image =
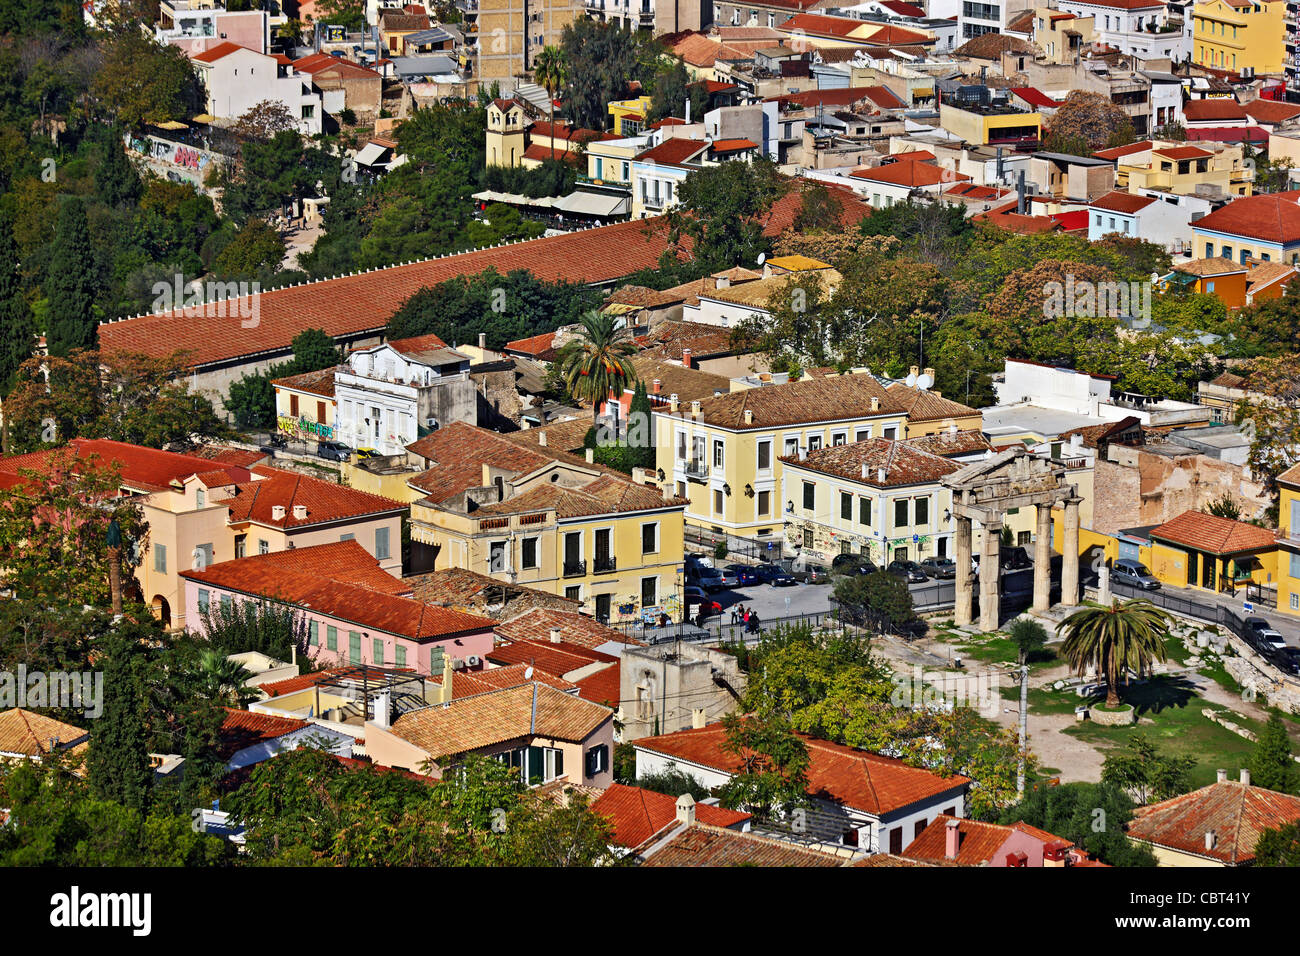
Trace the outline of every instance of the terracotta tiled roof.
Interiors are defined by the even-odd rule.
[[[900,401],[889,393],[868,374],[847,374],[835,377],[745,389],[703,401],[700,407],[700,421],[734,430],[764,429],[791,424],[844,420],[878,414],[902,413],[904,409]],[[680,409],[679,416],[690,420],[690,405]],[[872,397],[879,399],[879,412],[870,411]],[[752,423],[745,423],[745,412],[752,412]]]
[[[268,457],[266,453],[260,450],[242,448],[220,444],[199,445],[183,452],[190,456],[207,460],[223,467],[234,466],[241,468],[250,468]]]
[[[764,218],[763,235],[770,238],[778,236],[787,229],[791,229],[802,208],[805,194],[803,189],[792,188],[774,203]],[[827,196],[837,208],[837,223],[841,229],[848,229],[871,214],[871,207],[848,186],[826,183]]]
[[[1243,108],[1233,99],[1225,98],[1192,100],[1183,105],[1184,115],[1189,122],[1228,121],[1243,121],[1248,117]]]
[[[1153,528],[1150,532],[1152,538],[1186,546],[1219,555],[1228,555],[1273,546],[1275,538],[1274,532],[1258,526],[1197,511],[1187,511],[1170,521]]]
[[[926,770],[909,766],[902,761],[820,740],[800,734],[808,750],[810,761],[808,794],[842,803],[851,808],[876,816],[888,814],[920,802],[960,791],[971,782],[964,776],[941,777]],[[737,773],[742,767],[741,758],[722,749],[726,736],[721,723],[638,740],[635,747],[727,773]]]
[[[493,626],[489,619],[448,608],[438,607],[413,599],[404,583],[378,568],[378,563],[354,539],[215,563],[205,569],[180,571],[181,576],[199,583],[256,597],[273,597],[288,604],[379,631],[416,640],[447,638],[486,632]]]
[[[455,699],[446,704],[406,713],[393,722],[390,732],[437,758],[455,756],[498,744],[535,735],[564,741],[581,742],[612,718],[612,711],[539,682],[531,681],[522,685]]]
[[[643,354],[633,358],[632,363],[638,379],[645,383],[647,393],[653,394],[653,384],[657,379],[660,384],[660,394],[665,400],[675,393],[681,401],[701,400],[712,397],[716,391],[730,392],[730,380],[725,376],[710,373],[676,364],[665,363],[650,355]]]
[[[992,446],[979,430],[962,430],[955,433],[945,430],[938,433],[910,438],[905,441],[908,446],[944,457],[951,457],[991,450]]]
[[[488,613],[486,605],[501,605],[503,592],[511,609],[523,603],[523,609],[530,609],[537,602],[560,609],[577,611],[578,602],[521,585],[504,583],[487,575],[464,568],[449,567],[429,572],[403,577],[403,584],[409,587],[414,597],[428,603],[469,609],[476,613]]]
[[[904,856],[912,859],[938,861],[946,860],[947,822],[957,819],[960,836],[956,863],[968,865],[984,865],[993,859],[994,854],[1014,832],[1019,831],[1032,837],[1044,844],[1062,843],[1069,847],[1073,844],[1047,832],[1021,822],[1009,826],[958,818],[940,814],[903,851]]]
[[[745,866],[778,867],[835,867],[843,865],[844,861],[827,853],[805,848],[780,840],[698,824],[661,838],[648,841],[650,845],[638,848],[639,855],[648,857],[642,865],[653,867],[722,867]]]
[[[289,530],[352,519],[368,518],[406,511],[407,504],[313,477],[258,465],[252,472],[259,479],[238,484],[232,497],[222,500],[229,506],[231,524],[247,522]],[[294,516],[294,506],[306,506],[306,516],[301,518]],[[272,508],[281,505],[285,510],[282,518],[274,518]]]
[[[643,341],[639,341],[638,345],[645,350],[666,359],[682,360],[685,349],[690,349],[693,361],[710,356],[730,353],[732,349],[729,330],[701,323],[666,321],[656,327],[655,331]],[[710,281],[706,279],[690,284],[694,289],[695,302],[704,284]],[[691,296],[684,296],[680,301],[688,301]]]
[[[973,38],[956,48],[953,53],[958,56],[986,59],[997,59],[1004,53],[1034,53],[1034,46],[1027,41],[1017,37],[1003,35],[992,31]]]
[[[608,818],[612,826],[615,845],[634,848],[676,821],[676,797],[637,787],[615,783],[601,794],[590,806],[593,811]],[[751,814],[700,803],[695,804],[696,819],[701,823],[722,828],[738,827],[751,818]]]
[[[523,158],[534,161],[542,162],[552,160],[576,165],[581,160],[576,152],[568,150],[549,147],[536,143],[529,144],[523,154]]]
[[[1300,243],[1300,189],[1238,198],[1193,223],[1194,230],[1210,230],[1277,243]]]
[[[312,726],[310,721],[255,713],[226,707],[226,716],[219,731],[217,752],[225,759],[229,759],[238,752],[253,745],[276,739]]]
[[[1276,125],[1300,115],[1300,105],[1269,100],[1257,99],[1245,104],[1242,108],[1245,113],[1261,124],[1270,125]]]
[[[241,50],[248,50],[248,52],[257,52],[236,43],[226,41],[215,45],[200,53],[192,55],[191,59],[197,62],[205,64],[211,64],[231,54]]]
[[[780,458],[786,465],[834,476],[875,487],[894,487],[907,485],[936,483],[942,478],[959,470],[960,466],[946,458],[922,450],[902,442],[880,438],[836,446],[831,446],[808,452],[802,461],[797,455]],[[885,478],[879,478],[883,468]]]
[[[910,387],[903,383],[895,382],[886,387],[887,392],[901,402],[906,409],[908,422],[927,422],[976,416],[980,414],[978,410],[946,398],[928,389]]]
[[[1013,200],[1009,202],[972,217],[972,221],[986,223],[1016,234],[1029,235],[1059,230],[1062,224],[1047,216],[1016,213],[1017,202]]]
[[[593,427],[589,415],[525,429],[515,433],[520,440],[540,449],[541,435],[546,437],[546,448],[577,454],[582,453],[587,432]]]
[[[869,169],[856,169],[849,175],[854,178],[881,184],[903,186],[913,188],[937,185],[941,183],[955,183],[970,180],[969,176],[923,162],[897,162]]]
[[[512,496],[498,503],[481,506],[475,513],[482,516],[501,515],[553,510],[560,519],[653,510],[673,506],[674,500],[665,498],[658,489],[610,475],[601,475],[579,488],[567,487],[549,483]]]
[[[470,672],[459,672],[454,674],[452,680],[452,696],[456,699],[495,690],[517,687],[534,681],[564,692],[571,692],[577,689],[576,684],[526,664],[516,664]]]
[[[334,395],[334,383],[335,369],[331,368],[274,379],[271,384],[282,388],[305,392],[332,399]]]
[[[710,148],[714,153],[721,153],[734,152],[752,149],[756,149],[758,144],[750,140],[741,138],[739,139],[724,139],[716,140],[711,143]]]
[[[722,45],[721,42],[698,33],[690,33],[673,42],[671,47],[672,53],[691,66],[712,68]]]
[[[104,439],[77,439],[70,440],[65,449],[53,449],[0,458],[0,474],[16,475],[19,470],[44,471],[56,457],[66,453],[77,459],[98,458],[101,465],[113,465],[118,468],[122,486],[138,492],[146,493],[167,490],[173,481],[179,481],[195,474],[212,472],[214,468],[213,459],[165,451]],[[233,481],[245,481],[249,476],[249,469],[234,465],[217,464],[216,468],[226,471]]]
[[[385,33],[396,32],[412,32],[430,29],[430,23],[428,15],[412,15],[396,13],[384,13],[380,18],[379,29]]]
[[[1249,272],[1247,268],[1223,257],[1210,257],[1212,258],[1194,260],[1176,265],[1174,270],[1197,276],[1217,276]]]
[[[885,86],[861,86],[835,89],[813,90],[768,97],[768,101],[776,101],[783,106],[808,109],[819,106],[828,107],[851,107],[868,102],[881,109],[902,109],[907,105]]]
[[[1135,213],[1157,201],[1152,197],[1133,194],[1125,192],[1111,191],[1090,203],[1093,208],[1129,214]]]
[[[1300,797],[1290,795],[1235,781],[1225,781],[1158,803],[1136,809],[1127,831],[1130,838],[1207,858],[1229,865],[1244,865],[1253,862],[1257,842],[1262,832],[1300,820]],[[1205,835],[1210,832],[1215,833],[1215,845],[1207,850]]]
[[[783,22],[780,27],[783,32],[790,33],[797,30],[809,35],[845,39],[871,25],[866,21],[855,18],[830,16],[816,13],[800,13]]]
[[[312,672],[283,680],[259,685],[259,689],[263,691],[269,699],[293,693],[313,687],[324,680],[332,679],[336,675],[343,672],[341,668],[337,668]]]
[[[1290,282],[1298,275],[1295,267],[1289,264],[1280,262],[1262,262],[1252,267],[1247,275],[1247,289],[1249,294],[1254,295],[1260,290],[1281,281]]]
[[[621,686],[620,666],[611,665],[577,681],[580,696],[585,699],[617,710],[620,704]]]
[[[353,79],[370,79],[382,81],[382,75],[372,70],[351,61],[320,52],[291,62],[295,71],[312,75],[335,72],[345,75]]]
[[[507,342],[504,347],[504,351],[517,353],[533,357],[543,361],[553,360],[556,354],[553,345],[555,337],[555,332],[546,332],[528,338]]]
[[[448,345],[438,336],[432,333],[423,335],[392,340],[384,344],[401,354],[411,356],[418,356],[448,349]]]
[[[698,156],[708,148],[708,141],[681,137],[674,137],[639,154],[637,160],[653,162],[662,165],[679,165]]]
[[[583,615],[574,610],[564,610],[541,608],[534,608],[503,621],[496,629],[498,635],[512,641],[531,641],[541,644],[549,644],[551,628],[559,628],[564,645],[569,644],[592,650],[591,660],[608,660],[609,656],[593,650],[608,643],[635,644],[639,642],[629,640],[622,632],[604,625],[589,616]]]
[[[1145,151],[1151,150],[1154,144],[1151,140],[1141,142],[1094,152],[1095,157],[1112,160],[1118,160],[1126,156]]]
[[[543,638],[539,640],[519,639],[510,639],[509,643],[500,644],[487,654],[487,659],[498,666],[517,663],[530,664],[552,674],[562,677],[574,671],[584,669],[594,664],[617,665],[619,658],[576,643],[562,642],[557,644]],[[505,638],[509,634],[500,634]]]
[[[881,0],[880,5],[890,10],[900,16],[918,18],[922,18],[926,16],[925,10],[921,6],[906,2],[903,0]]]
[[[187,316],[181,311],[154,314],[100,324],[99,333],[102,350],[108,353],[133,352],[157,356],[168,355],[181,347],[190,353],[188,361],[199,366],[261,353],[287,352],[294,337],[305,327],[319,327],[333,337],[383,330],[390,316],[416,291],[462,275],[475,275],[492,266],[502,274],[525,267],[539,279],[603,283],[658,264],[661,255],[670,248],[668,232],[661,219],[626,222],[531,240],[263,292],[258,297],[259,311],[257,328],[243,328],[239,317]]]
[[[1178,146],[1152,150],[1154,155],[1177,161],[1199,159],[1207,159],[1215,156],[1212,151],[1193,146]]]
[[[79,742],[88,736],[88,731],[32,711],[19,708],[11,708],[0,713],[0,753],[37,757],[51,752],[51,739],[57,747],[64,747]]]

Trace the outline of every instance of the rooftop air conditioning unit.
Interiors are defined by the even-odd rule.
[[[465,661],[460,659],[453,659],[452,666],[453,670],[460,670],[465,668]]]
[[[473,667],[479,666],[482,662],[482,658],[476,655],[470,655],[467,659],[468,666]]]

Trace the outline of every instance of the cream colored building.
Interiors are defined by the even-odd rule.
[[[457,5],[464,15],[467,41],[476,40],[477,79],[490,85],[495,80],[504,80],[524,75],[533,68],[537,54],[547,45],[559,45],[564,27],[585,16],[585,3],[581,0],[470,0]]]

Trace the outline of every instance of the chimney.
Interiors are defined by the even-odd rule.
[[[753,425],[753,413],[752,409],[746,409],[744,412],[744,423],[747,425]]]
[[[293,506],[293,517],[297,520],[303,520],[307,518],[307,509],[305,505],[299,505],[297,504]]]
[[[861,477],[863,480],[867,480],[869,476],[869,465],[865,462],[861,462]]]
[[[688,348],[684,348],[682,355],[682,365],[687,368],[692,368],[692,350]]]
[[[478,348],[481,350],[486,350],[486,334],[481,332],[478,335]]]
[[[1208,830],[1204,836],[1204,844],[1207,851],[1215,849],[1217,842],[1217,833],[1213,830]]]
[[[447,703],[452,699],[453,693],[453,677],[454,673],[453,660],[451,655],[444,653],[444,658],[443,675],[439,703]]]
[[[928,367],[923,369],[923,374],[928,377],[932,384],[934,381],[934,368]]]
[[[802,461],[806,460],[808,450],[806,445],[800,445],[798,449],[798,459]]]
[[[660,396],[662,384],[660,379],[656,378],[652,380],[652,394]]]
[[[1226,782],[1227,778],[1227,771],[1223,768],[1219,768],[1216,773],[1216,778],[1218,783],[1222,783]]]
[[[729,288],[731,284],[730,277],[723,275],[719,275],[715,277],[715,288],[719,290]]]
[[[539,446],[543,448],[547,447],[548,443],[547,439],[547,435],[545,431],[540,431],[538,438]]]
[[[951,422],[948,427],[948,432],[951,437],[955,437],[958,432],[958,428],[956,422]]]
[[[1251,774],[1250,770],[1246,768],[1242,768],[1240,771],[1240,783],[1245,786],[1251,786]]]
[[[694,708],[692,711],[692,729],[703,729],[707,724],[707,716],[704,708]]]
[[[594,462],[594,449],[589,448],[585,450],[585,454],[586,462],[590,464]]]
[[[1017,188],[1017,214],[1024,215],[1026,211],[1025,184],[1025,173],[1023,168],[1018,171]]]
[[[872,396],[871,399],[870,408],[872,412],[879,411],[879,398],[876,396]]]
[[[549,629],[549,638],[551,643],[556,644],[562,643],[562,633],[560,627],[553,627]]]
[[[882,468],[877,468],[877,476],[878,482],[883,484],[886,481],[887,475],[886,469]]]
[[[491,474],[491,466],[486,462],[481,465],[482,481],[482,485],[485,487],[492,485]]]
[[[687,792],[677,798],[676,805],[676,818],[678,822],[687,826],[691,826],[695,824],[696,817],[695,802],[694,798]]]
[[[285,506],[276,504],[272,506],[272,520],[279,521],[284,519],[286,511]]]
[[[669,409],[671,413],[676,413],[679,409],[679,401],[677,393],[672,393],[669,398]]]
[[[698,419],[701,408],[701,403],[697,400],[691,401],[691,415],[693,419]]]
[[[958,819],[951,819],[946,822],[945,839],[945,858],[953,861],[957,858],[961,842],[960,823]]]
[[[391,707],[389,694],[385,693],[381,693],[374,698],[373,705],[373,719],[375,724],[380,727],[386,729],[390,727],[391,721]]]
[[[910,366],[909,373],[913,380],[919,375],[920,371],[919,366]]]

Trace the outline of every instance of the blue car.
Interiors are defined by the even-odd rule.
[[[733,573],[738,582],[739,586],[746,586],[760,583],[760,579],[755,569],[750,566],[738,564],[731,564],[726,567],[726,571]]]

